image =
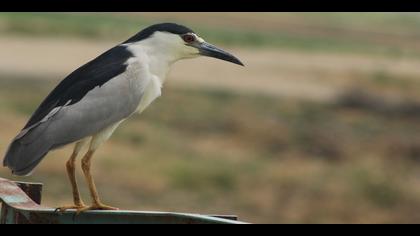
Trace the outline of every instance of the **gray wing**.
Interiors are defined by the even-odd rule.
[[[130,78],[124,73],[109,81],[101,87],[97,87],[87,93],[83,99],[74,104],[61,107],[56,113],[40,124],[34,129],[28,132],[22,139],[21,143],[26,144],[31,144],[42,136],[48,143],[52,144],[50,150],[82,139],[91,136],[108,127],[130,116],[136,109],[141,99],[144,89],[134,87]]]
[[[84,138],[91,136],[104,129],[130,116],[136,109],[142,97],[149,80],[147,74],[143,71],[141,67],[129,65],[124,72],[95,87],[83,95],[81,99],[74,103],[71,99],[67,101],[61,106],[52,108],[48,114],[41,118],[38,118],[39,121],[27,126],[13,141],[6,154],[3,165],[8,166],[16,175],[26,175],[32,171],[49,151],[64,145],[75,142]]]

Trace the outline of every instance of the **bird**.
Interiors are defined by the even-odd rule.
[[[71,209],[81,212],[92,210],[118,210],[118,208],[106,205],[100,199],[91,170],[92,157],[99,147],[106,142],[121,123],[135,114],[140,114],[156,99],[161,96],[162,88],[172,65],[179,60],[194,58],[201,56],[211,57],[244,66],[239,59],[226,51],[209,43],[188,27],[175,23],[164,22],[151,25],[143,29],[128,39],[106,51],[70,73],[56,86],[42,102],[32,115],[24,127],[11,142],[4,157],[3,166],[9,168],[13,175],[24,176],[31,175],[39,164],[49,152],[70,145],[74,145],[73,151],[65,165],[67,173],[71,186],[73,198],[73,204],[55,208],[62,212]],[[81,159],[81,167],[87,183],[92,201],[88,207],[81,198],[75,174],[76,161],[84,145],[89,148]]]

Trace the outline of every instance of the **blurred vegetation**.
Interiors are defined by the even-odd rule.
[[[215,25],[208,22],[218,21],[211,15],[207,16],[206,13],[198,13],[192,18],[187,14],[180,14],[168,17],[163,13],[29,13],[22,14],[11,13],[0,13],[0,33],[63,37],[83,37],[98,40],[124,40],[150,24],[165,21],[175,21],[198,30],[200,34],[210,41],[228,45],[254,47],[276,47],[297,49],[307,51],[326,51],[352,53],[361,53],[393,56],[398,57],[405,56],[420,57],[420,48],[411,40],[420,38],[420,32],[411,30],[420,24],[420,15],[413,13],[332,13],[328,14],[316,13],[301,13],[297,16],[291,13],[263,13],[258,15],[250,13],[231,13],[232,18],[226,18],[226,22]]]

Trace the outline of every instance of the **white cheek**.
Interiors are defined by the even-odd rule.
[[[198,38],[196,39],[199,43],[203,43],[206,41],[200,37],[196,37]]]
[[[199,56],[199,52],[198,49],[194,48],[195,47],[187,46],[185,45],[182,49],[182,51],[180,51],[180,57],[183,58],[194,58],[198,56]]]

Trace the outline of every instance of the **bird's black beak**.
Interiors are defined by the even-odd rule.
[[[204,56],[212,57],[231,62],[239,65],[244,66],[244,64],[237,58],[231,54],[217,47],[206,42],[202,42],[198,47],[199,51],[199,53]]]

